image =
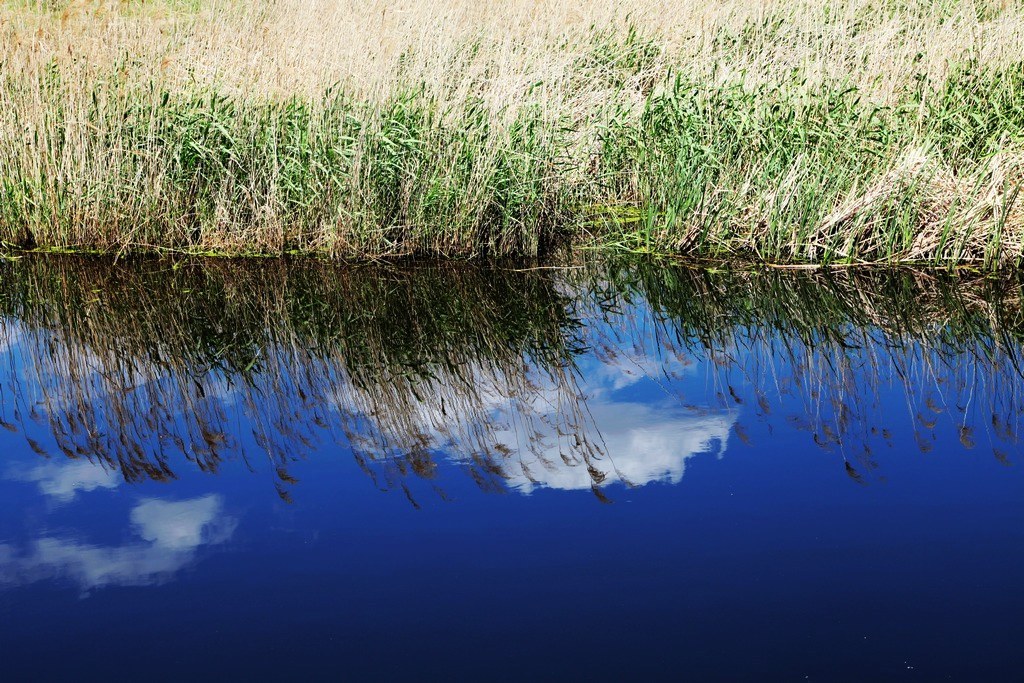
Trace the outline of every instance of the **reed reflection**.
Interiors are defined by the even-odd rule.
[[[1020,283],[899,271],[841,272],[712,272],[658,264],[575,264],[570,267],[481,269],[454,265],[358,267],[325,263],[137,260],[115,264],[91,258],[25,258],[4,265],[0,296],[4,347],[2,427],[21,433],[38,455],[92,462],[127,481],[172,479],[180,466],[215,472],[228,460],[269,462],[276,473],[278,494],[289,500],[295,482],[290,465],[319,449],[347,448],[378,486],[402,488],[415,505],[426,490],[445,495],[436,475],[441,458],[457,463],[487,490],[591,489],[604,500],[608,483],[679,482],[688,458],[750,441],[753,420],[772,430],[802,430],[857,481],[870,481],[879,450],[910,429],[922,451],[952,436],[962,448],[985,447],[1007,462],[1017,442],[1022,411],[1019,357],[1023,327]]]

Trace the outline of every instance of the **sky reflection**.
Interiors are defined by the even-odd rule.
[[[665,264],[562,269],[474,269],[448,265],[357,267],[317,262],[119,261],[27,258],[0,267],[0,631],[6,675],[14,679],[207,679],[504,680],[678,680],[831,680],[841,670],[852,680],[1011,680],[1019,671],[1024,593],[1015,588],[1024,557],[1024,471],[1016,465],[1024,410],[1022,289],[1019,283],[888,271],[838,273],[708,272]]]
[[[92,491],[98,489],[116,489],[123,481],[120,473],[106,467],[101,463],[96,463],[86,460],[68,461],[69,462],[48,461],[41,464],[29,466],[21,465],[11,467],[8,476],[10,480],[35,483],[42,494],[59,503],[72,502],[78,493]]]
[[[238,521],[225,513],[222,495],[210,494],[199,498],[172,502],[156,499],[143,499],[133,506],[129,515],[131,536],[139,538],[118,546],[105,546],[88,543],[66,535],[44,535],[32,541],[22,548],[9,544],[0,544],[0,584],[17,585],[52,579],[68,580],[77,585],[83,594],[107,586],[146,586],[168,581],[178,572],[193,563],[201,547],[221,544],[231,539]]]

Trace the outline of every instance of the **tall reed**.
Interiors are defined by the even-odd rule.
[[[774,1],[644,0],[559,3],[519,0],[492,6],[461,0],[357,3],[280,1],[5,1],[0,12],[0,238],[10,246],[119,251],[158,250],[279,253],[292,249],[358,257],[422,253],[457,256],[538,254],[560,243],[781,261],[974,263],[990,267],[1018,264],[1024,252],[1024,106],[1024,8],[1003,0],[910,0]]]

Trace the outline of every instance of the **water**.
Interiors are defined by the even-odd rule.
[[[1024,389],[1019,362],[1024,329],[1020,282],[905,272],[711,272],[657,264],[585,264],[568,267],[340,266],[314,262],[121,262],[49,257],[0,265],[0,661],[9,680],[88,678],[179,680],[190,678],[433,680],[642,679],[735,680],[1017,680],[1023,665],[1024,484],[1020,442]]]

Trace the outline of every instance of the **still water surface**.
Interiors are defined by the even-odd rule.
[[[95,678],[182,680],[186,678],[432,680],[1019,680],[1024,664],[1024,470],[1019,437],[1024,407],[1021,355],[1024,321],[1020,283],[899,271],[856,273],[711,272],[661,264],[585,264],[568,267],[342,266],[311,262],[108,261],[31,257],[0,266],[0,657],[8,680]]]

